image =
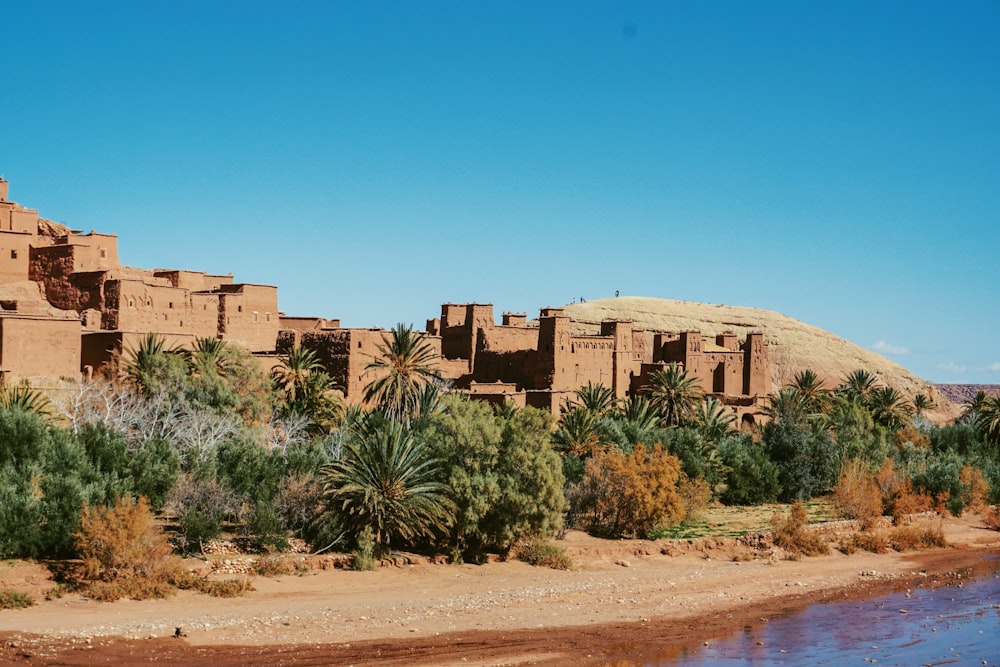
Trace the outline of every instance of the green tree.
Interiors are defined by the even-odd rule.
[[[603,442],[615,442],[623,451],[629,451],[640,442],[646,443],[660,441],[660,417],[655,407],[644,396],[632,396],[626,401],[622,402],[612,416],[600,420],[600,435],[598,439]]]
[[[126,347],[125,354],[126,363],[124,369],[125,379],[143,395],[150,396],[162,393],[169,393],[172,397],[181,394],[185,385],[184,378],[187,373],[187,354],[178,348],[167,344],[164,338],[154,333],[147,333],[135,347]]]
[[[936,405],[932,398],[923,393],[917,393],[913,399],[913,405],[915,416],[922,416],[924,411],[936,409]]]
[[[1000,396],[996,395],[991,397],[986,398],[981,407],[976,422],[976,428],[982,436],[984,440],[996,449],[1000,449]]]
[[[365,390],[365,401],[373,404],[391,419],[403,421],[417,416],[421,395],[426,385],[440,381],[437,363],[438,356],[428,341],[409,326],[400,323],[395,326],[388,336],[382,334],[382,343],[378,346],[379,356],[366,366],[366,373],[373,376]]]
[[[867,398],[871,390],[877,386],[877,379],[875,375],[868,371],[863,369],[856,369],[847,375],[845,379],[837,389],[837,392],[859,402],[864,402]]]
[[[426,441],[443,463],[444,478],[455,506],[455,519],[450,530],[451,547],[455,558],[477,561],[489,550],[506,551],[515,542],[521,539],[551,535],[560,527],[564,503],[561,463],[551,444],[551,416],[533,408],[522,408],[509,417],[496,417],[486,404],[455,395],[444,398],[445,409],[431,420],[424,434]]]
[[[721,460],[729,471],[726,478],[725,487],[720,494],[720,500],[727,505],[757,505],[775,501],[780,494],[779,469],[768,457],[763,447],[746,435],[725,438],[718,446]]]
[[[796,373],[791,384],[800,394],[805,402],[808,410],[814,413],[824,413],[829,409],[831,401],[831,393],[813,370],[808,368]]]
[[[911,423],[913,413],[913,409],[900,392],[893,387],[875,387],[869,392],[866,402],[875,421],[889,430],[897,430]]]
[[[339,514],[355,539],[366,528],[371,530],[377,547],[385,553],[394,543],[409,543],[422,536],[429,537],[451,524],[455,509],[447,494],[447,488],[440,480],[442,464],[399,423],[385,422],[362,430],[356,436],[344,444],[341,458],[323,465],[321,469],[326,497],[331,509]]]
[[[736,420],[735,414],[725,408],[719,400],[713,397],[707,397],[700,405],[693,419],[694,425],[705,439],[710,442],[717,442],[727,436],[735,434],[737,430],[734,425]]]
[[[619,402],[614,394],[614,390],[601,384],[594,384],[588,381],[587,385],[581,387],[574,392],[575,398],[568,406],[563,406],[562,411],[567,412],[579,407],[586,410],[596,417],[604,416],[613,412],[616,408]]]
[[[307,348],[297,347],[278,357],[283,364],[274,369],[271,375],[275,388],[284,395],[284,399],[278,412],[282,416],[298,415],[309,418],[320,430],[327,430],[339,422],[343,415],[343,404],[338,394],[336,385],[313,350]]]
[[[644,388],[651,404],[658,410],[663,422],[667,426],[679,426],[692,419],[695,411],[703,396],[703,392],[696,378],[689,376],[685,370],[676,363],[672,363],[664,369],[655,371],[650,376],[649,384]]]

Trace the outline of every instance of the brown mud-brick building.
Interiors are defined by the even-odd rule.
[[[39,217],[38,212],[8,200],[8,182],[0,178],[0,300],[9,304],[0,311],[0,369],[5,379],[60,376],[75,377],[81,373],[95,371],[127,347],[135,345],[150,331],[161,335],[171,344],[189,348],[197,338],[214,338],[230,341],[256,352],[273,351],[279,327],[277,288],[271,285],[234,284],[232,275],[216,275],[192,271],[139,269],[123,266],[118,259],[117,235],[81,232]]]
[[[171,344],[190,348],[199,337],[231,341],[255,353],[268,369],[281,363],[277,353],[301,346],[314,350],[350,403],[363,403],[364,389],[374,378],[367,366],[380,357],[380,349],[391,333],[382,329],[343,328],[338,320],[287,317],[279,312],[275,286],[233,283],[233,276],[171,269],[136,269],[120,264],[116,235],[77,231],[38,216],[38,212],[8,200],[8,183],[0,178],[0,379],[71,376],[98,371],[124,350],[136,346],[147,333],[157,333]],[[432,347],[440,376],[454,387],[480,400],[533,406],[557,413],[579,388],[590,383],[611,387],[618,399],[641,394],[653,371],[675,362],[697,378],[706,392],[718,398],[746,423],[759,418],[761,399],[770,393],[767,346],[761,334],[752,332],[741,344],[734,334],[720,334],[713,342],[692,331],[676,333],[635,330],[629,321],[605,321],[594,333],[582,333],[561,308],[543,308],[536,322],[529,322],[525,313],[504,313],[500,325],[495,322],[492,304],[442,304],[440,316],[427,321],[425,339]]]
[[[504,313],[500,324],[495,323],[492,304],[448,304],[442,305],[441,316],[427,321],[425,339],[439,355],[438,372],[454,387],[480,400],[528,405],[558,413],[561,406],[573,399],[575,391],[591,382],[612,388],[617,398],[641,394],[652,371],[677,362],[699,381],[705,392],[721,400],[745,425],[760,420],[762,399],[770,393],[767,348],[761,333],[751,333],[741,345],[734,334],[722,334],[714,343],[704,340],[698,332],[666,333],[633,330],[631,321],[609,321],[602,323],[598,334],[575,333],[573,324],[561,308],[544,308],[536,323],[529,323],[524,313]],[[283,318],[277,348],[283,351],[300,345],[313,350],[343,389],[347,402],[361,404],[365,387],[373,378],[365,369],[379,354],[379,348],[388,330],[340,328],[339,322],[307,318]]]

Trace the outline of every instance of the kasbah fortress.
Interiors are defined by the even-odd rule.
[[[148,332],[159,334],[170,346],[191,347],[197,338],[214,338],[240,345],[258,356],[266,370],[277,366],[280,354],[299,346],[313,350],[341,388],[347,404],[363,402],[364,387],[372,378],[365,367],[378,356],[386,330],[341,327],[339,321],[313,317],[287,317],[278,310],[277,287],[233,282],[233,277],[186,270],[130,268],[119,263],[116,234],[84,233],[40,217],[37,211],[8,200],[8,182],[0,177],[0,379],[7,383],[27,380],[33,384],[44,378],[78,378],[100,373],[126,350],[135,349]],[[569,317],[560,308],[543,308],[536,323],[529,323],[525,313],[503,313],[500,325],[495,322],[492,304],[443,304],[440,317],[427,320],[425,338],[438,355],[440,376],[453,387],[481,400],[535,406],[557,414],[561,405],[588,382],[611,387],[618,399],[637,394],[654,371],[675,362],[697,379],[706,393],[719,399],[745,427],[761,419],[765,397],[771,392],[767,345],[761,332],[750,332],[742,342],[729,332],[707,341],[698,331],[654,332],[634,330],[629,321],[603,321],[599,335],[573,334]]]

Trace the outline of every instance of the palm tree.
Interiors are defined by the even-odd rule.
[[[619,400],[615,397],[613,388],[606,387],[601,383],[594,385],[591,381],[575,391],[576,400],[566,409],[571,409],[576,406],[582,407],[597,416],[602,416],[609,413],[617,407]]]
[[[960,418],[965,422],[974,424],[978,422],[989,398],[989,396],[985,391],[979,390],[971,400],[964,405]]]
[[[892,430],[897,430],[909,423],[913,413],[913,409],[900,392],[891,387],[874,387],[869,393],[866,403],[876,422]]]
[[[598,418],[592,411],[582,406],[577,406],[570,410],[563,412],[558,423],[558,427],[553,435],[553,441],[560,452],[583,458],[592,454],[598,440],[597,434]]]
[[[716,443],[726,436],[736,433],[737,430],[734,425],[736,418],[735,414],[725,408],[719,400],[713,397],[707,397],[700,406],[694,418],[694,423],[705,439],[710,442]]]
[[[232,367],[232,359],[228,342],[219,339],[206,337],[196,339],[194,348],[189,355],[188,360],[191,372],[197,375],[208,373],[214,373],[221,376],[226,376]]]
[[[935,409],[936,405],[932,398],[923,393],[919,393],[914,396],[913,405],[916,416],[922,416],[922,413],[926,410],[931,410]]]
[[[764,412],[773,422],[800,425],[805,423],[815,415],[810,411],[808,403],[800,391],[793,386],[787,386],[768,396],[768,405],[764,408]]]
[[[27,412],[31,412],[43,417],[51,416],[52,405],[48,398],[42,393],[31,388],[27,381],[14,385],[0,385],[0,408],[9,409],[17,409]]]
[[[441,463],[413,438],[402,424],[390,421],[359,429],[357,437],[344,444],[342,457],[321,467],[325,495],[330,506],[357,535],[367,527],[372,531],[376,543],[384,553],[398,539],[410,541],[421,536],[431,536],[448,525],[453,517],[454,505],[447,495],[447,486],[439,481]]]
[[[125,367],[125,375],[129,382],[142,394],[151,395],[163,389],[165,377],[171,370],[171,366],[175,359],[186,359],[189,354],[174,346],[168,346],[164,338],[157,334],[151,332],[146,334],[136,347],[129,347],[124,351],[128,360]]]
[[[644,396],[633,396],[620,405],[608,425],[615,431],[616,439],[621,447],[627,450],[639,443],[651,443],[658,440],[656,432],[659,425],[660,416],[657,410]]]
[[[679,426],[691,419],[697,406],[702,400],[703,392],[696,378],[690,376],[676,363],[671,363],[667,368],[651,373],[649,384],[645,388],[650,402],[659,412],[665,426]]]
[[[843,383],[838,387],[837,391],[842,394],[847,396],[858,402],[864,402],[867,398],[871,390],[876,386],[877,380],[876,376],[867,370],[861,369],[857,369],[848,374]]]
[[[984,399],[976,424],[977,430],[981,433],[985,441],[995,447],[1000,447],[1000,394]]]
[[[791,386],[797,389],[805,401],[809,410],[815,413],[826,413],[830,407],[831,401],[830,391],[823,386],[824,384],[813,370],[807,368],[795,374]]]
[[[427,384],[441,380],[436,367],[438,356],[422,335],[413,331],[412,326],[406,326],[400,323],[391,332],[389,336],[382,334],[382,344],[378,345],[380,356],[366,366],[366,372],[375,376],[365,389],[365,401],[373,404],[391,419],[401,421],[415,414],[418,407],[420,393]]]
[[[316,425],[323,429],[327,428],[338,421],[342,415],[343,407],[334,380],[326,371],[314,350],[299,347],[290,350],[279,358],[283,365],[272,370],[271,377],[276,389],[285,395],[285,400],[280,412],[287,414],[296,414],[307,417]]]
[[[286,401],[289,406],[297,405],[299,397],[303,391],[308,379],[311,375],[325,371],[324,367],[314,350],[306,348],[298,347],[290,350],[285,354],[278,356],[283,366],[274,368],[270,373],[276,389],[286,394]]]

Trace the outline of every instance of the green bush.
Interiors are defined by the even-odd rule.
[[[728,505],[756,505],[773,502],[778,498],[780,491],[777,466],[768,458],[762,446],[754,443],[748,435],[724,439],[719,445],[719,449],[721,460],[729,470],[725,483],[725,487],[720,496],[720,501]]]
[[[0,589],[0,609],[18,609],[25,608],[35,605],[35,600],[28,594],[8,589]]]

